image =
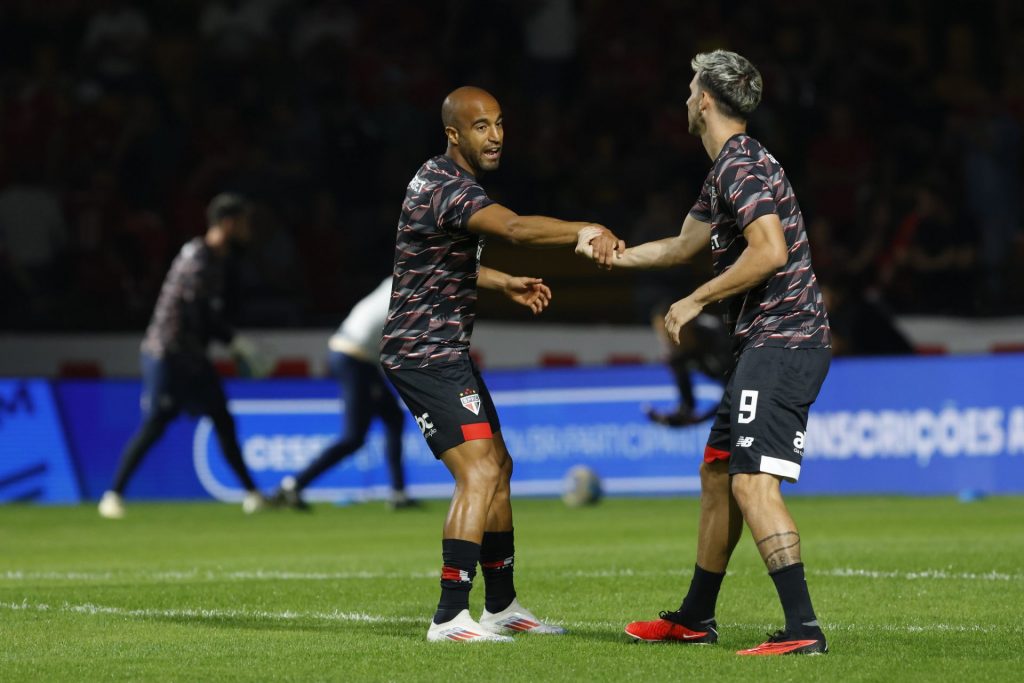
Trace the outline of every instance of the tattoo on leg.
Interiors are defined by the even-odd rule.
[[[799,562],[799,549],[800,541],[799,534],[794,531],[773,534],[756,541],[767,568],[771,572]],[[761,547],[770,542],[774,542],[766,547]]]
[[[793,536],[796,538],[796,542],[799,543],[799,533],[792,531],[787,531],[774,534],[767,536],[755,542],[757,546],[759,546],[773,539],[779,538],[785,536]]]

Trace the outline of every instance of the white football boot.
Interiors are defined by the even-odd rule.
[[[559,626],[542,622],[528,610],[521,606],[517,599],[513,599],[509,606],[497,613],[490,613],[485,609],[480,619],[480,625],[494,633],[520,632],[553,635],[564,635],[567,630]]]
[[[472,618],[468,610],[464,609],[454,618],[438,625],[432,621],[427,633],[427,641],[434,642],[450,641],[455,642],[514,642],[511,637],[498,634],[483,627]]]
[[[98,505],[98,511],[101,516],[108,519],[123,519],[126,513],[122,497],[114,491],[106,491],[103,495]]]

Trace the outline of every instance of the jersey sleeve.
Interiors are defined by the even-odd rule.
[[[434,197],[438,227],[448,233],[467,233],[467,225],[471,216],[481,209],[494,203],[479,184],[472,180],[464,178],[459,178],[438,188]]]
[[[737,226],[741,231],[757,219],[766,215],[778,213],[775,197],[766,174],[751,159],[740,160],[724,171],[721,177],[723,193],[726,204],[733,212]]]
[[[711,223],[712,219],[712,211],[709,184],[707,181],[703,184],[701,192],[693,207],[689,210],[689,215],[700,222]]]

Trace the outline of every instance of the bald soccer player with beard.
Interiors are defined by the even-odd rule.
[[[589,241],[598,262],[606,267],[626,245],[607,229],[588,222],[569,222],[542,216],[521,216],[490,199],[477,178],[499,166],[503,143],[503,114],[496,99],[480,88],[462,87],[449,94],[442,105],[442,120],[447,141],[446,153],[427,160],[409,183],[398,226],[392,292],[382,340],[381,362],[387,375],[415,419],[435,457],[447,467],[455,481],[455,490],[444,526],[442,545],[441,598],[427,634],[428,641],[509,641],[511,632],[562,634],[565,629],[542,622],[518,602],[513,582],[514,543],[510,487],[512,460],[501,434],[497,413],[486,386],[469,353],[478,287],[495,289],[539,314],[547,305],[552,294],[539,278],[517,277],[479,265],[486,236],[494,236],[518,245],[537,247],[573,246],[583,228],[594,227]],[[485,608],[478,623],[468,612],[469,596],[478,563],[482,568],[485,584]]]

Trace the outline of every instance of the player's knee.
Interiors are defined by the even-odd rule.
[[[745,508],[764,505],[777,497],[779,486],[778,480],[771,475],[760,473],[758,474],[737,474],[731,477],[731,491],[740,507]]]
[[[501,466],[491,458],[480,458],[465,468],[461,477],[466,485],[474,489],[487,490],[496,490],[503,478]]]
[[[730,490],[730,476],[728,470],[728,465],[726,461],[715,461],[711,463],[705,462],[701,464],[700,471],[701,487],[702,497],[728,498]]]

